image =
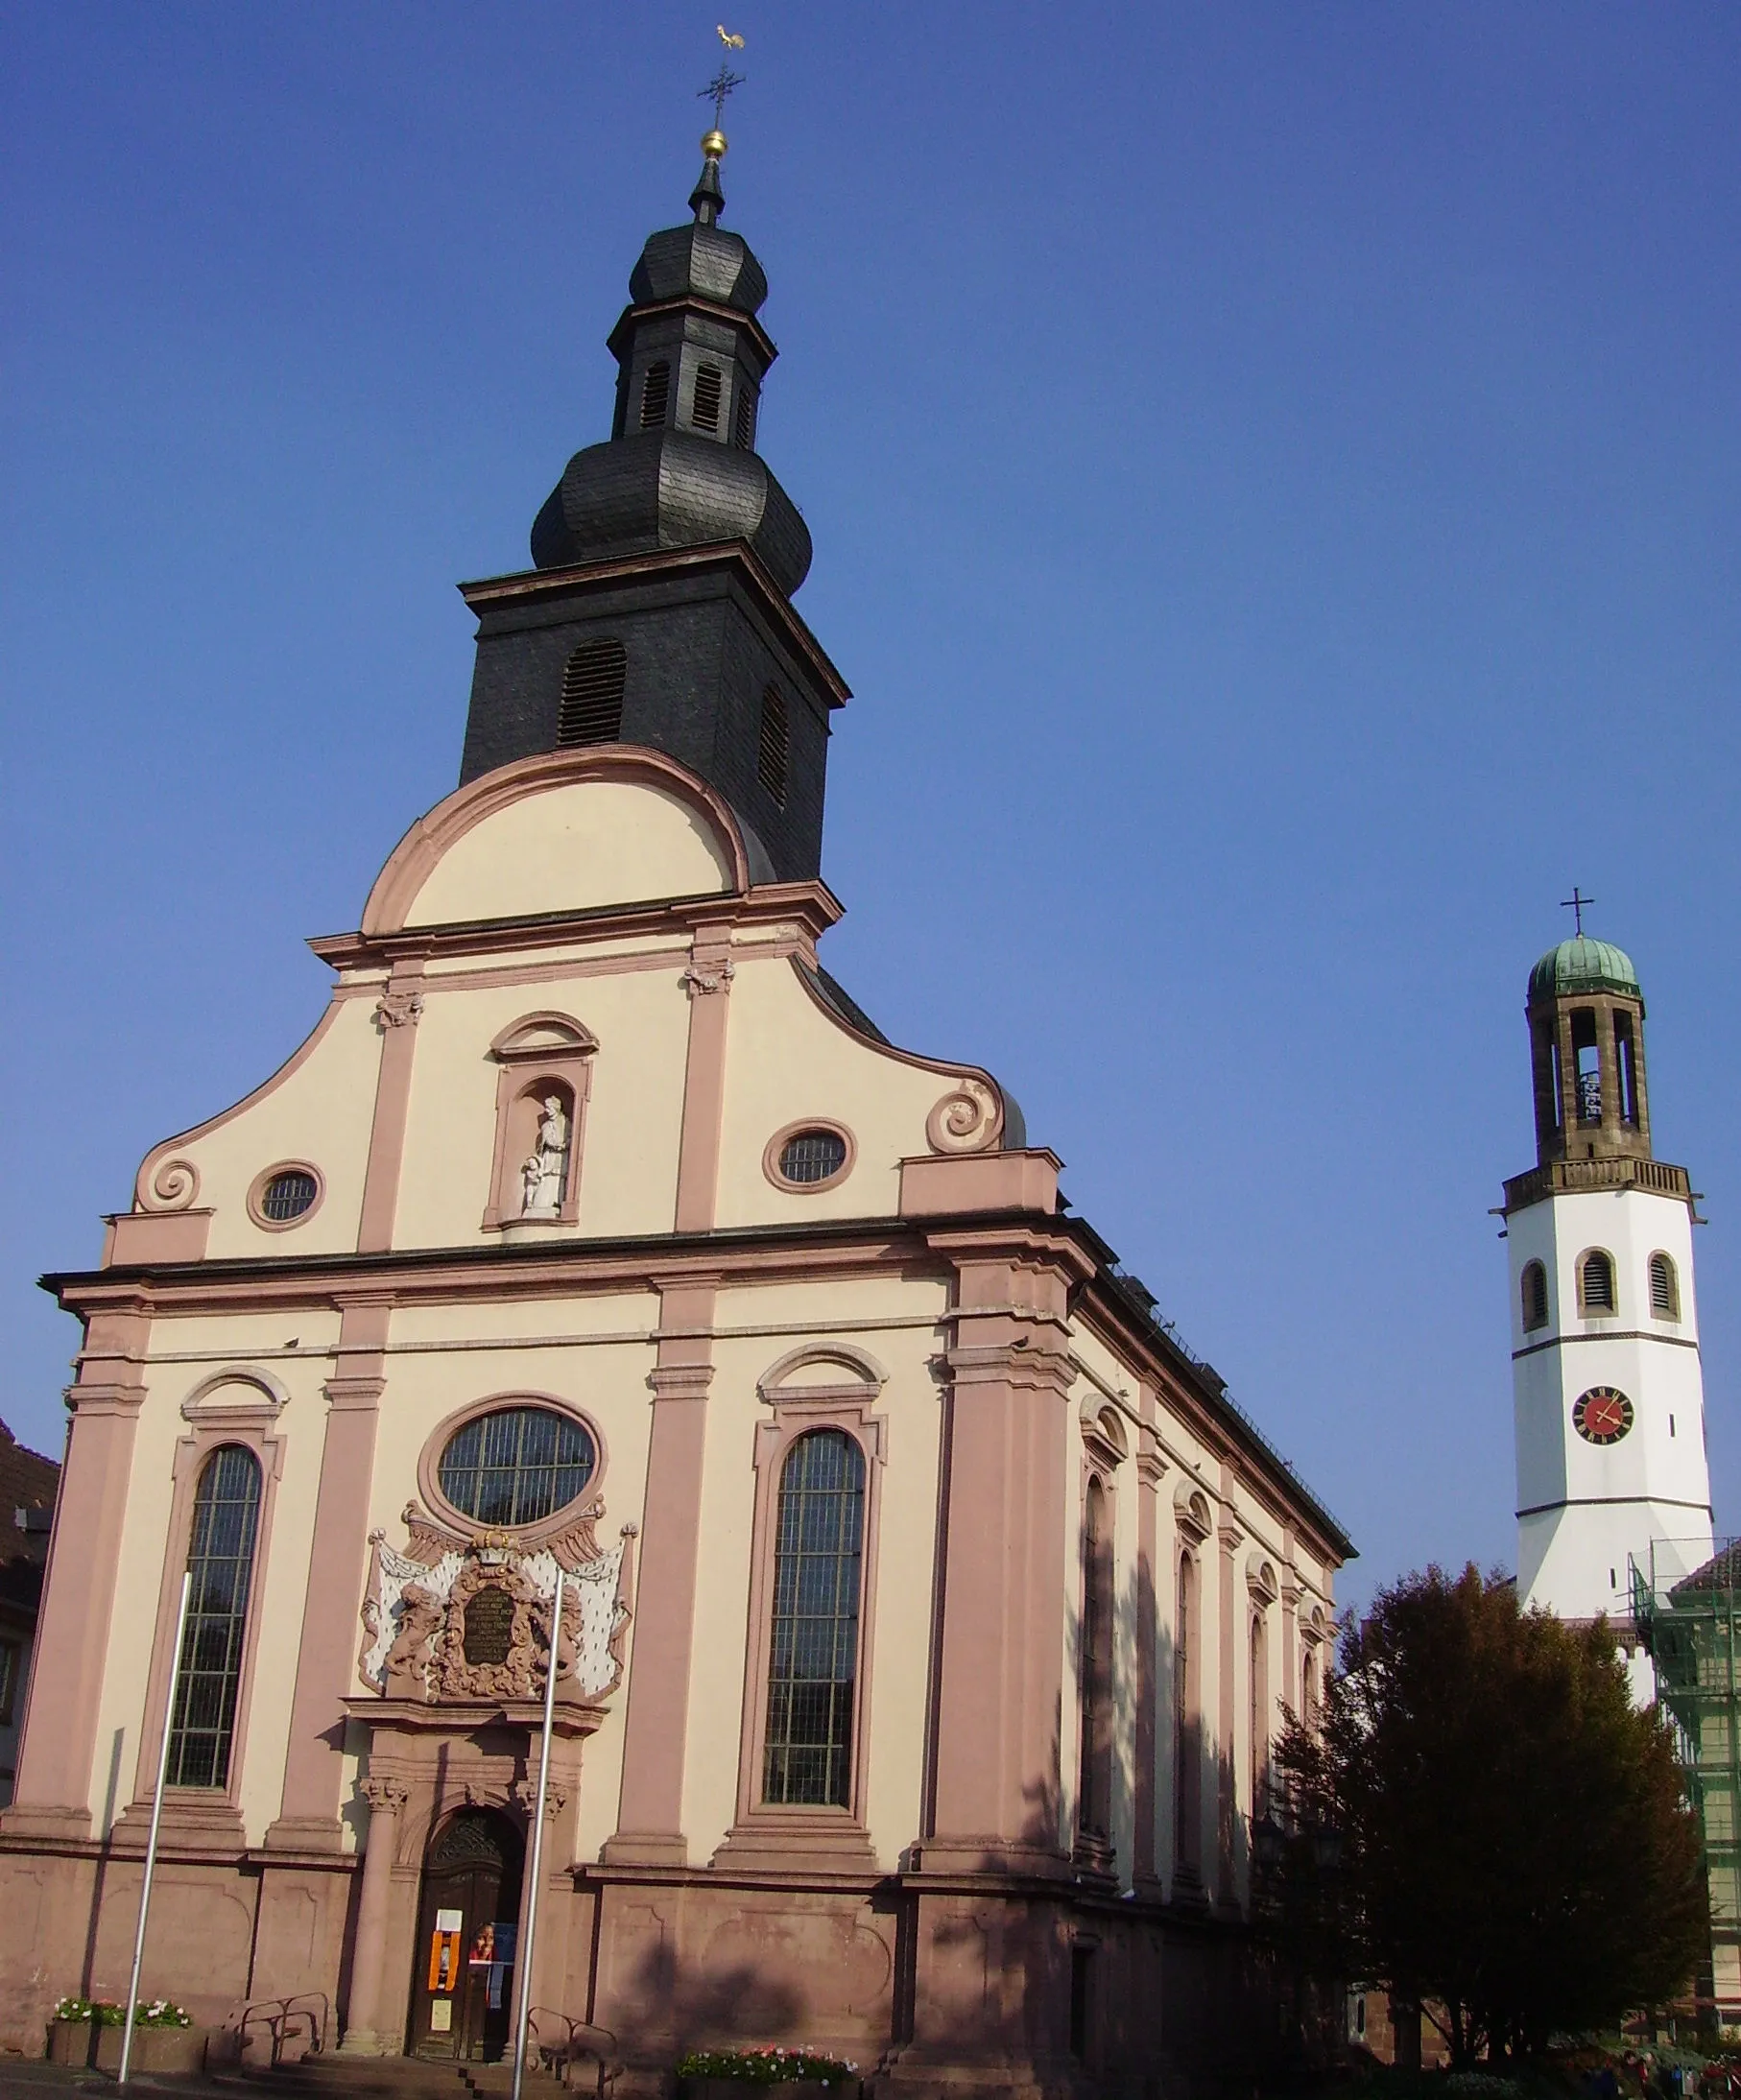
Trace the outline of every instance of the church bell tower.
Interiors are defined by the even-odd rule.
[[[1512,1309],[1520,1600],[1575,1620],[1630,1614],[1632,1564],[1662,1586],[1704,1563],[1713,1547],[1692,1249],[1693,1198],[1686,1170],[1653,1157],[1643,1034],[1645,1004],[1631,959],[1614,945],[1584,936],[1579,897],[1579,933],[1543,954],[1530,974],[1527,1000],[1538,1164],[1504,1184]]]
[[[692,221],[650,235],[629,281],[631,300],[607,341],[618,368],[610,438],[574,454],[531,528],[532,571],[461,586],[480,627],[460,782],[526,756],[572,745],[619,743],[658,749],[699,774],[726,799],[744,828],[755,881],[814,879],[820,872],[829,713],[850,698],[844,680],[791,604],[811,564],[811,538],[801,515],[757,450],[763,386],[777,351],[758,318],[769,284],[746,240],[722,228],[724,134],[716,128],[703,138],[703,170],[689,201]]]

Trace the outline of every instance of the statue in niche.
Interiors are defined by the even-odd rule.
[[[537,1150],[528,1157],[521,1168],[523,1217],[557,1217],[560,1213],[565,1185],[569,1142],[569,1124],[560,1096],[553,1093],[544,1099],[537,1132]]]

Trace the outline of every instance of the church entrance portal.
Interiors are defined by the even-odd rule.
[[[514,1960],[522,1881],[522,1837],[505,1816],[488,1809],[465,1809],[438,1828],[426,1852],[412,1982],[409,2051],[416,2056],[459,2061],[496,2061],[506,2053],[514,2003]]]

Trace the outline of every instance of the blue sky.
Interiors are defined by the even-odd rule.
[[[727,18],[748,40],[728,126],[727,218],[764,260],[777,344],[759,444],[807,515],[818,555],[798,605],[856,691],[833,742],[825,873],[849,909],[824,957],[895,1039],[996,1069],[1067,1164],[1065,1187],[1357,1538],[1349,1595],[1427,1558],[1511,1562],[1513,1481],[1501,1179],[1532,1163],[1522,986],[1576,879],[1643,975],[1657,1146],[1708,1194],[1699,1270],[1718,1528],[1741,1530],[1741,1096],[1733,1067],[1740,423],[1735,380],[1741,13],[1718,5],[1336,5],[799,7],[754,0]],[[0,5],[0,885],[9,988],[0,1221],[1,1412],[25,1439],[57,1449],[73,1327],[34,1286],[41,1269],[88,1264],[147,1145],[247,1091],[313,1024],[326,976],[302,939],[353,926],[373,872],[405,826],[456,781],[472,630],[453,582],[524,567],[529,523],[571,450],[607,433],[613,368],[603,346],[644,234],[683,216],[720,5]]]

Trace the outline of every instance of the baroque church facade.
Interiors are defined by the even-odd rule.
[[[254,1093],[149,1153],[93,1270],[49,1279],[82,1325],[66,1458],[13,1803],[0,1818],[0,2040],[36,2048],[60,1994],[124,1995],[152,1790],[167,1724],[169,1782],[143,1982],[216,2026],[262,2001],[314,1993],[346,2052],[468,2060],[500,2052],[513,2001],[543,1693],[555,1668],[555,1744],[532,2000],[611,2029],[645,2088],[695,2043],[789,2042],[832,2049],[916,2089],[971,2074],[1014,2088],[1182,2073],[1255,1986],[1243,1924],[1270,1743],[1321,1680],[1347,1537],[1059,1192],[1060,1166],[989,1071],[892,1045],[828,974],[818,952],[841,907],[820,876],[828,720],[848,691],[792,604],[811,558],[807,528],[756,449],[767,281],[745,241],[721,227],[720,134],[710,134],[688,222],[648,239],[609,346],[620,369],[610,438],[575,455],[534,525],[532,569],[464,587],[480,626],[460,786],[393,850],[352,931],[314,942],[334,981],[315,1032]],[[187,1638],[174,1641],[183,1573],[193,1577]]]

